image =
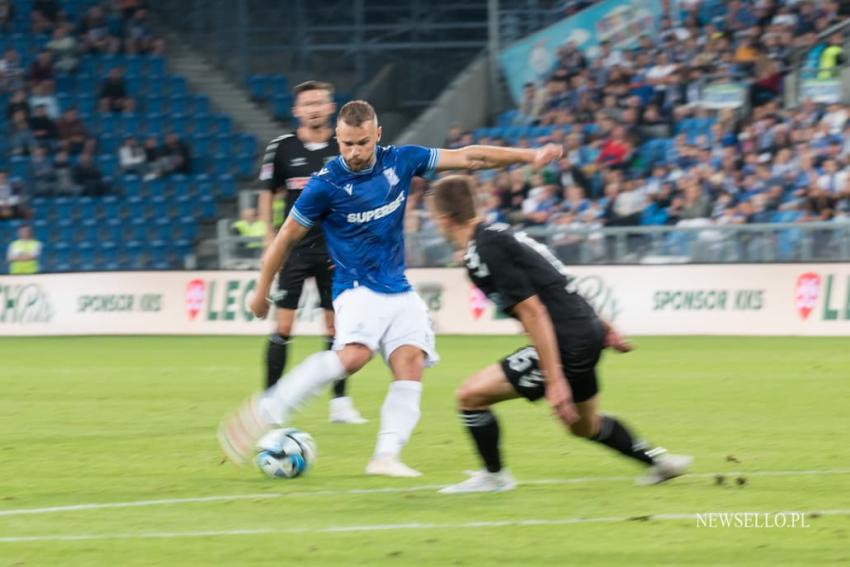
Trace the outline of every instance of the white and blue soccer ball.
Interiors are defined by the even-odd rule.
[[[282,428],[270,431],[259,440],[255,460],[257,467],[266,475],[273,478],[294,478],[305,474],[315,461],[317,454],[316,444],[310,434],[294,428]]]

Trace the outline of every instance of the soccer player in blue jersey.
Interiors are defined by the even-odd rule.
[[[333,286],[336,332],[335,350],[312,354],[261,395],[243,405],[219,427],[219,441],[229,459],[241,465],[253,454],[257,440],[268,430],[289,421],[294,411],[333,382],[358,371],[379,351],[392,372],[393,379],[381,410],[381,424],[373,457],[366,467],[366,474],[406,477],[421,475],[400,461],[400,455],[419,419],[422,371],[438,361],[427,308],[405,277],[403,218],[411,179],[438,170],[477,170],[529,163],[539,168],[562,156],[562,146],[550,144],[536,150],[473,145],[455,150],[433,149],[416,146],[379,146],[381,131],[374,108],[366,101],[352,101],[341,108],[335,131],[341,154],[311,178],[293,207],[285,223],[265,253],[255,295],[249,305],[256,317],[265,317],[270,307],[267,298],[275,274],[286,260],[295,244],[317,223],[321,223],[330,253],[336,266]]]

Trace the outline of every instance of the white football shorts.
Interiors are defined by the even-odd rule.
[[[365,345],[373,352],[380,352],[386,363],[397,348],[408,345],[420,348],[426,354],[425,367],[431,367],[440,360],[435,347],[435,338],[428,309],[423,300],[413,291],[394,294],[379,293],[364,286],[359,286],[342,292],[334,301],[336,334],[334,346],[334,350],[341,350],[346,344],[357,343]]]

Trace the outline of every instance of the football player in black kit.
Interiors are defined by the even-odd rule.
[[[275,193],[282,193],[285,199],[287,215],[312,174],[323,168],[325,163],[338,155],[339,151],[330,121],[335,109],[332,84],[316,81],[307,81],[293,88],[294,101],[292,112],[299,124],[297,130],[272,140],[266,148],[259,179],[265,184],[265,190],[261,192],[258,206],[260,219],[265,221],[269,229],[266,240],[267,245],[274,236],[272,221],[272,201]],[[286,365],[288,348],[297,309],[305,280],[310,277],[315,278],[321,306],[325,311],[325,321],[327,332],[327,347],[332,349],[334,337],[334,317],[331,293],[333,264],[328,254],[321,228],[318,224],[301,240],[280,272],[277,291],[273,299],[276,306],[276,332],[269,337],[266,354],[266,387],[271,387],[282,375]],[[346,378],[334,384],[330,406],[330,421],[341,423],[362,423],[366,421],[355,408],[350,397],[345,395]]]
[[[461,417],[473,439],[486,469],[472,473],[466,481],[441,489],[441,493],[495,492],[513,489],[517,483],[502,465],[499,443],[499,422],[490,407],[496,403],[521,397],[533,401],[545,397],[555,415],[576,435],[606,446],[645,465],[649,471],[637,480],[641,484],[656,484],[684,474],[692,457],[668,454],[663,448],[652,448],[637,439],[618,418],[598,413],[598,386],[596,366],[606,345],[625,352],[631,348],[609,324],[601,320],[583,297],[576,292],[574,280],[566,274],[566,269],[548,248],[521,232],[514,232],[506,224],[487,224],[476,214],[474,190],[469,177],[454,175],[438,180],[428,194],[428,205],[432,220],[448,240],[465,252],[464,261],[470,279],[503,311],[521,322],[533,345],[524,347],[468,378],[456,394]]]

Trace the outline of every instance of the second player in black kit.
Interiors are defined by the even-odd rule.
[[[572,391],[572,400],[577,403],[586,401],[597,394],[598,386],[595,368],[604,347],[606,331],[594,310],[575,288],[575,280],[564,275],[565,267],[549,250],[524,233],[514,233],[507,224],[481,224],[477,225],[464,257],[464,261],[470,280],[505,314],[515,317],[512,307],[536,294],[551,317],[560,352],[563,369]],[[535,402],[544,396],[545,387],[535,346],[526,346],[501,360],[500,364],[508,380],[523,397]]]
[[[281,136],[270,143],[266,150],[261,177],[266,183],[266,187],[274,196],[278,188],[286,188],[284,217],[288,217],[295,202],[313,173],[317,172],[330,160],[340,154],[337,142],[333,137],[322,143],[305,143],[293,132]],[[279,276],[275,302],[278,308],[297,310],[305,279],[314,276],[319,292],[320,304],[323,309],[332,310],[331,287],[333,265],[328,253],[321,227],[318,223],[296,246]]]
[[[494,404],[520,397],[533,401],[545,397],[555,414],[573,434],[606,446],[648,467],[648,472],[638,480],[645,484],[656,484],[683,474],[691,461],[690,457],[668,454],[663,448],[652,448],[635,438],[619,418],[597,412],[599,387],[596,366],[606,345],[625,352],[630,348],[609,324],[599,318],[592,307],[578,292],[575,280],[567,274],[566,268],[549,249],[522,232],[515,232],[506,224],[487,224],[477,215],[472,181],[465,176],[449,176],[438,181],[429,192],[427,202],[432,220],[445,237],[464,252],[464,263],[470,279],[504,313],[519,320],[534,344],[521,348],[468,378],[458,391],[457,400],[461,418],[474,442],[485,468],[463,482],[441,489],[442,493],[491,492],[513,489],[517,483],[502,466],[499,422],[490,407]]]
[[[259,177],[267,189],[260,197],[260,218],[271,225],[272,217],[272,201],[275,194],[282,193],[285,200],[285,217],[289,213],[311,176],[339,154],[339,148],[329,122],[335,110],[333,99],[333,88],[330,84],[316,81],[309,81],[298,85],[293,90],[294,100],[293,115],[299,122],[298,128],[271,141],[266,149]],[[320,306],[324,310],[327,333],[326,348],[334,348],[334,317],[331,291],[334,266],[327,250],[321,226],[316,225],[296,246],[279,274],[277,290],[272,298],[276,306],[277,331],[269,337],[266,354],[266,386],[270,387],[278,381],[284,371],[296,313],[306,279],[314,278],[318,289]],[[330,408],[330,420],[339,423],[361,423],[365,422],[346,395],[346,378],[334,383]]]

